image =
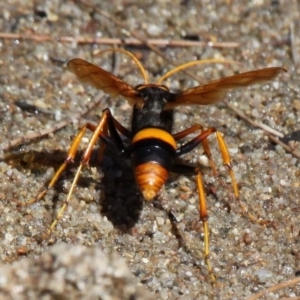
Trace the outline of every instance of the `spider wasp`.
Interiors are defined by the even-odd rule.
[[[202,144],[205,153],[215,175],[216,169],[207,139],[210,135],[215,134],[221,152],[223,163],[227,168],[231,178],[234,195],[238,199],[239,195],[238,188],[232,168],[229,152],[221,133],[214,127],[204,129],[199,123],[180,132],[172,133],[173,115],[174,108],[186,105],[209,105],[222,100],[230,89],[247,86],[274,78],[285,69],[278,67],[265,68],[239,74],[213,81],[207,84],[194,87],[178,92],[172,92],[162,83],[166,78],[183,69],[204,62],[196,61],[184,64],[168,72],[154,84],[148,83],[148,78],[145,70],[136,57],[128,51],[119,49],[109,49],[104,51],[118,51],[129,55],[137,64],[144,78],[144,83],[133,87],[109,72],[84,60],[76,58],[68,62],[68,69],[76,75],[78,79],[92,85],[112,97],[123,96],[133,108],[131,129],[125,128],[114,118],[109,108],[104,109],[97,125],[88,123],[79,130],[70,147],[67,157],[64,162],[56,172],[47,187],[34,199],[26,203],[30,204],[43,198],[49,189],[53,187],[66,167],[73,161],[86,130],[92,131],[92,136],[85,150],[68,194],[67,198],[45,236],[49,237],[71,200],[71,196],[84,166],[88,165],[93,148],[100,138],[101,142],[100,152],[102,154],[105,146],[115,147],[121,155],[131,160],[135,180],[145,200],[150,201],[156,196],[166,181],[170,172],[195,175],[199,199],[199,214],[204,230],[204,257],[211,279],[215,280],[209,258],[209,240],[208,217],[203,181],[200,166],[189,166],[178,162],[178,158]],[[178,147],[177,142],[189,135],[201,131],[188,142]],[[123,143],[122,136],[128,140],[128,146]],[[208,62],[216,62],[214,59]]]

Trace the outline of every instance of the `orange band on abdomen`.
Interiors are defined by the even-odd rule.
[[[164,130],[156,128],[147,128],[137,132],[137,134],[133,137],[132,141],[132,144],[141,140],[146,139],[151,139],[153,138],[161,140],[170,145],[176,150],[177,149],[177,145],[175,141],[175,140],[171,134]]]

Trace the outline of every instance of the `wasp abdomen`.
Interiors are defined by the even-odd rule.
[[[139,165],[134,168],[134,173],[136,181],[142,193],[144,198],[148,201],[152,200],[157,194],[160,190],[164,184],[168,177],[168,171],[157,163],[155,162],[151,162]]]
[[[134,137],[130,149],[133,168],[136,181],[145,199],[149,201],[153,199],[167,180],[169,172],[173,164],[176,152],[176,143],[172,135],[164,130],[156,128],[149,128],[139,131]]]

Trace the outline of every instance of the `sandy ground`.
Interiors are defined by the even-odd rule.
[[[117,119],[126,126],[130,123],[131,109],[124,99],[108,99],[83,119],[75,118],[98,93],[94,88],[87,87],[78,82],[66,68],[64,62],[77,56],[101,65],[134,86],[143,81],[133,62],[123,55],[94,57],[95,53],[108,47],[97,43],[84,44],[0,38],[0,96],[0,148],[17,138],[52,127],[65,118],[72,118],[73,122],[62,130],[43,138],[18,145],[4,152],[0,161],[0,256],[1,262],[0,299],[122,299],[118,294],[99,292],[97,276],[133,276],[118,271],[124,260],[136,279],[123,280],[136,287],[131,289],[113,280],[106,284],[118,291],[124,287],[124,299],[244,299],[271,286],[293,278],[300,272],[299,231],[299,211],[300,181],[299,160],[281,147],[270,142],[265,133],[242,120],[223,103],[205,107],[183,107],[176,110],[175,133],[198,122],[206,127],[214,126],[223,133],[231,154],[242,201],[256,218],[271,221],[271,226],[261,226],[242,216],[241,209],[234,197],[229,178],[214,138],[210,138],[213,155],[221,175],[214,179],[209,168],[203,168],[209,214],[211,261],[218,284],[211,286],[203,256],[203,228],[198,221],[197,196],[193,177],[172,175],[157,200],[152,203],[144,203],[134,182],[129,163],[118,157],[114,151],[106,152],[102,165],[97,164],[97,152],[93,155],[89,169],[83,171],[70,204],[48,242],[39,243],[65,199],[78,163],[78,158],[58,184],[41,202],[19,209],[16,201],[25,202],[35,197],[66,157],[68,148],[80,125],[88,121],[96,123],[103,108],[109,107]],[[300,130],[299,67],[299,5],[299,1],[171,1],[88,1],[124,23],[124,27],[120,28],[79,1],[25,1],[12,0],[1,4],[0,32],[26,34],[51,35],[54,39],[63,36],[98,38],[126,38],[129,29],[146,38],[176,40],[199,38],[202,42],[239,42],[239,47],[167,47],[160,49],[166,56],[178,64],[197,59],[218,58],[233,59],[241,64],[199,66],[190,70],[202,83],[239,72],[271,66],[282,66],[289,71],[266,84],[230,93],[225,99],[255,121],[260,121],[283,134],[299,154],[296,132]],[[136,54],[148,71],[152,83],[172,66],[146,47],[126,46],[126,49]],[[164,83],[174,90],[182,89],[199,84],[181,72]],[[300,297],[300,286],[295,286],[264,295],[266,299]],[[91,281],[86,280],[86,271],[99,264],[99,259],[115,272],[105,273],[91,271]],[[188,162],[195,162],[202,153],[201,147],[184,157]],[[122,257],[120,264],[108,263],[115,254]],[[79,158],[90,137],[88,133],[82,143]],[[41,278],[52,278],[51,284],[42,285]],[[89,251],[80,248],[82,255],[75,255],[80,245],[87,247]],[[55,270],[69,276],[51,276]],[[35,263],[44,267],[29,268]]]

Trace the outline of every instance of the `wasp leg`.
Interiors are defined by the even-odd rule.
[[[119,150],[121,150],[121,153],[126,151],[125,150],[123,143],[122,143],[118,133],[119,132],[124,136],[127,138],[131,138],[131,132],[116,120],[112,115],[109,109],[105,109],[108,110],[109,117],[108,122],[104,124],[102,132],[103,132],[100,137],[102,141],[98,156],[98,162],[101,163],[106,145],[110,143],[113,147],[114,146],[118,145]],[[111,132],[111,137],[109,137],[109,131]],[[108,130],[109,126],[110,130]]]
[[[199,145],[201,143],[203,146],[205,154],[207,155],[210,162],[211,166],[214,165],[210,151],[209,145],[207,139],[207,137],[213,133],[215,133],[219,148],[222,156],[223,164],[226,166],[230,176],[235,197],[239,203],[242,210],[242,214],[247,216],[251,221],[256,223],[263,224],[263,225],[270,222],[266,220],[259,220],[249,212],[247,206],[240,200],[239,195],[237,184],[232,167],[231,160],[228,149],[224,139],[219,131],[218,131],[213,127],[203,131],[197,136],[193,139],[187,143],[178,148],[177,153],[178,156],[189,152]],[[202,125],[195,125],[190,128],[173,136],[177,137],[182,138],[198,129],[202,129]]]
[[[36,202],[40,201],[55,184],[58,180],[63,172],[69,164],[73,163],[76,154],[78,150],[78,148],[87,128],[94,133],[96,129],[96,126],[90,123],[88,123],[80,129],[76,136],[73,140],[69,150],[68,151],[67,157],[64,162],[56,172],[47,186],[47,187],[34,198],[26,202],[17,201],[17,206],[27,206],[31,205]],[[120,133],[126,137],[130,137],[130,131],[124,127],[112,116],[110,111],[108,111],[109,116],[112,120],[114,122],[110,124],[111,127],[115,126]],[[98,161],[101,163],[105,147],[105,142],[100,145],[98,157]],[[103,136],[108,136],[108,128],[107,123],[104,123],[102,133]],[[119,142],[121,149],[124,148],[123,144]],[[113,132],[113,137],[119,133]],[[118,138],[118,137],[112,139],[114,140]]]
[[[122,152],[126,152],[125,148],[118,132],[115,126],[115,120],[112,115],[109,109],[105,109],[102,113],[100,120],[97,126],[91,125],[89,124],[84,127],[89,129],[93,131],[93,134],[83,155],[79,166],[77,170],[70,189],[67,198],[64,202],[56,217],[49,228],[46,234],[45,238],[49,237],[57,224],[63,215],[64,212],[71,200],[71,197],[75,188],[81,172],[84,166],[88,165],[91,155],[93,149],[96,143],[100,137],[104,144],[112,144],[116,147]],[[84,132],[82,129],[81,139]],[[111,136],[109,138],[108,133],[109,132]],[[76,148],[77,150],[78,144]]]
[[[200,139],[200,143],[199,141],[195,143],[195,146],[191,146],[191,149],[184,153],[186,153],[190,151],[196,147],[201,143],[204,151],[204,153],[208,159],[212,170],[215,177],[217,174],[216,166],[213,159],[212,160],[212,155],[211,153],[209,144],[207,139],[206,138],[202,139],[202,136]],[[198,124],[195,125],[181,132],[177,133],[173,135],[174,139],[177,141],[184,138],[190,134],[195,132],[199,130],[201,131],[200,135],[200,137],[202,132],[204,132],[204,129],[202,125]],[[199,135],[197,138],[199,139]]]
[[[67,157],[62,165],[61,165],[52,178],[50,182],[44,190],[38,194],[38,196],[31,200],[24,203],[20,202],[17,204],[20,206],[27,206],[39,201],[43,198],[46,194],[55,184],[63,172],[70,163],[73,163],[74,159],[80,143],[85,132],[87,128],[92,130],[93,125],[91,124],[87,124],[83,127],[82,127],[72,142],[72,143],[69,150],[68,151]]]
[[[222,156],[223,161],[224,165],[226,165],[228,169],[229,174],[230,174],[234,191],[235,196],[238,201],[240,206],[242,210],[243,215],[248,216],[248,217],[252,222],[257,223],[263,225],[267,224],[271,221],[267,220],[259,220],[248,211],[248,207],[240,200],[239,195],[238,189],[234,174],[231,163],[231,161],[227,146],[220,132],[216,131],[216,136]]]
[[[115,119],[111,114],[111,111],[110,114],[113,121],[114,126],[118,131],[119,132],[124,136],[127,138],[130,138],[131,136],[131,131],[126,128]]]
[[[214,284],[215,278],[209,258],[210,254],[209,245],[209,238],[208,217],[208,213],[206,203],[206,198],[204,188],[203,181],[200,169],[197,167],[195,167],[177,164],[173,166],[172,172],[183,174],[196,174],[196,183],[198,191],[199,203],[199,216],[201,221],[203,225],[204,233],[204,257],[207,268],[210,275],[211,280]]]
[[[100,141],[100,145],[99,147],[97,159],[97,163],[100,164],[102,161],[104,155],[104,151],[106,147],[105,148],[106,144],[104,142]],[[103,127],[102,131],[104,135],[108,135],[108,127],[106,122],[103,126]],[[96,129],[92,130],[94,132],[95,130]]]
[[[231,161],[228,149],[222,136],[221,133],[212,127],[207,129],[203,131],[197,136],[187,143],[178,148],[176,152],[178,156],[189,152],[202,143],[204,148],[205,154],[208,156],[210,163],[214,165],[211,154],[207,138],[211,134],[215,133],[219,147],[222,157],[223,163],[227,168],[231,178],[234,194],[237,199],[239,198],[239,194],[237,185],[233,170],[232,169]],[[196,125],[190,128],[191,129],[197,126],[202,126],[200,125]]]

